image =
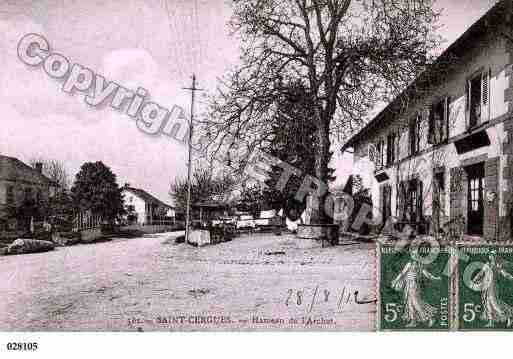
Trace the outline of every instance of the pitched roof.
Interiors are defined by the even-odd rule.
[[[511,9],[511,0],[502,0],[495,4],[491,9],[472,25],[454,42],[423,72],[398,96],[391,102],[375,117],[357,133],[348,140],[341,148],[341,153],[347,149],[354,146],[361,138],[375,128],[377,124],[382,124],[391,115],[398,112],[401,107],[401,100],[411,95],[415,88],[420,86],[427,81],[429,81],[430,77],[436,72],[437,66],[446,62],[456,55],[457,56],[475,45],[476,38],[488,32],[490,27],[495,24],[504,22],[504,15],[508,13],[507,9]],[[510,15],[506,15],[507,21],[511,21]]]
[[[0,155],[0,179],[12,181],[20,181],[24,180],[30,182],[34,182],[38,181],[43,182],[49,185],[58,185],[56,183],[46,176],[34,168],[14,157]],[[26,178],[30,176],[33,178]]]
[[[174,209],[174,207],[165,203],[157,198],[146,191],[142,189],[128,186],[125,186],[121,189],[129,191],[146,202],[153,203],[172,209]]]

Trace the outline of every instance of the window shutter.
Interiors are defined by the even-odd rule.
[[[417,180],[417,204],[416,202],[417,210],[417,221],[420,221],[423,217],[423,183],[421,180]]]
[[[481,76],[481,117],[480,122],[483,123],[488,121],[490,116],[490,108],[489,104],[490,100],[490,70],[488,69],[483,72]]]
[[[369,143],[368,148],[368,155],[369,159],[373,164],[374,162],[375,167],[377,167],[377,162],[378,150],[375,144],[371,143]]]
[[[379,207],[378,207],[381,212],[381,222],[383,223],[385,216],[384,210],[385,200],[385,195],[384,197],[385,192],[385,188],[384,186],[380,186],[379,189]]]
[[[382,148],[380,140],[378,139],[376,146],[377,150],[376,155],[376,168],[379,168],[381,165],[381,158]]]
[[[435,131],[435,122],[434,118],[435,110],[433,103],[428,110],[428,143],[431,144],[436,144]]]
[[[395,161],[399,161],[401,157],[401,132],[402,131],[398,130],[395,135],[396,136],[395,141],[395,155],[394,157]]]
[[[465,117],[465,127],[467,130],[470,126],[470,102],[471,94],[470,96],[471,88],[471,82],[472,81],[468,80],[466,82],[466,98]]]
[[[422,140],[423,132],[423,128],[424,118],[422,113],[421,113],[417,116],[416,123],[416,134],[417,138],[416,141],[417,141],[416,152],[420,151],[424,148],[421,146],[425,145]]]
[[[415,117],[410,121],[409,126],[409,146],[410,150],[409,151],[409,155],[412,156],[415,154],[416,146],[417,146],[416,142],[418,138],[416,131],[417,127],[417,118]]]
[[[386,137],[382,139],[382,157],[381,162],[382,160],[382,165],[383,167],[387,165],[387,153],[388,149]]]
[[[445,97],[444,102],[444,113],[442,133],[442,141],[444,141],[448,140],[449,136],[450,124],[450,97]]]
[[[387,219],[391,217],[392,213],[391,212],[391,197],[392,189],[390,185],[387,185],[386,188],[386,215]]]
[[[378,139],[378,161],[377,159],[378,164],[378,168],[381,168],[383,164],[383,143],[381,139]]]
[[[400,160],[408,156],[408,131],[405,127],[401,128],[399,133],[398,148],[398,158],[396,159]]]
[[[397,161],[400,159],[400,150],[401,134],[400,130],[397,130],[396,134],[395,132],[394,152],[395,150],[394,160]]]
[[[440,186],[438,181],[437,176],[434,172],[433,174],[432,185],[433,191],[432,208],[432,212],[433,226],[436,232],[438,232],[440,225],[439,221],[440,217],[440,210],[441,206],[440,199]]]
[[[393,216],[392,215],[392,186],[389,186],[388,188],[389,192],[388,193],[389,206],[388,210],[389,208],[389,217]]]
[[[408,147],[408,155],[412,155],[413,152],[412,147],[413,147],[412,144],[413,139],[412,134],[412,127],[411,120],[408,124],[408,129],[407,133],[408,133],[407,139]]]
[[[391,152],[393,149],[391,141],[392,140],[391,135],[390,133],[386,138],[387,145],[386,162],[386,163],[388,167],[391,163],[392,158],[391,156]]]
[[[383,197],[384,195],[383,204],[383,221],[385,224],[385,219],[388,218],[388,185],[385,185],[383,189]]]
[[[403,219],[404,219],[404,215],[405,213],[404,209],[405,195],[405,186],[404,182],[400,182],[398,187],[397,196],[397,206],[396,211],[398,218]]]

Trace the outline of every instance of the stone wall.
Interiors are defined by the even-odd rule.
[[[93,242],[103,237],[102,232],[100,228],[92,228],[94,229],[81,230],[80,235],[81,241],[86,243]]]

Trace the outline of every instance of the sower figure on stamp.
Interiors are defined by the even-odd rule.
[[[481,320],[488,321],[486,328],[492,328],[496,322],[501,323],[507,322],[507,327],[511,327],[513,323],[513,307],[498,298],[497,281],[501,275],[508,280],[513,280],[513,275],[505,271],[503,267],[503,260],[497,256],[495,251],[491,251],[489,255],[489,261],[483,265],[482,269],[478,273],[471,281],[471,289],[481,292],[481,296],[483,307],[483,311],[481,315]]]
[[[418,322],[427,322],[430,328],[435,324],[435,317],[437,309],[422,299],[420,284],[422,276],[430,280],[441,280],[441,278],[428,272],[423,264],[416,260],[410,260],[405,266],[399,275],[392,281],[391,286],[395,290],[403,293],[403,303],[404,311],[402,317],[403,320],[408,322],[407,327],[416,327]]]

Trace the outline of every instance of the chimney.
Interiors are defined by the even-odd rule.
[[[43,163],[39,162],[35,163],[35,168],[37,172],[42,173],[43,167]]]

